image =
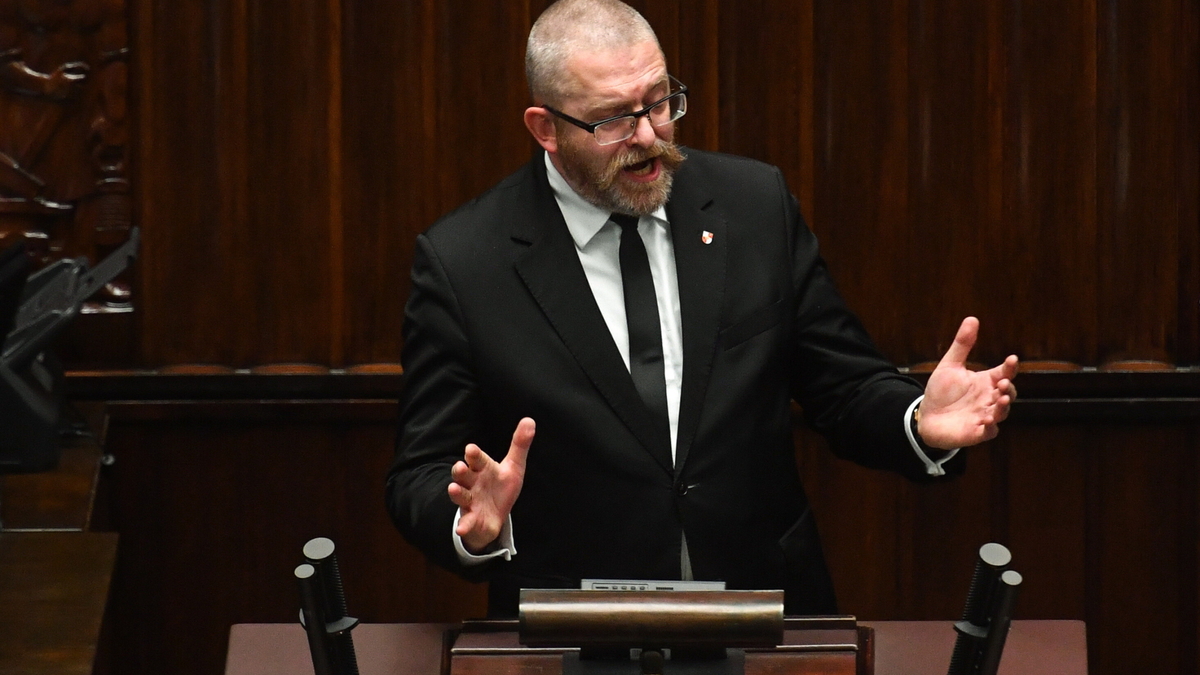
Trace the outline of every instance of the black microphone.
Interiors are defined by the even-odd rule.
[[[1017,589],[1022,579],[1019,573],[1007,569],[1013,558],[1008,549],[999,543],[987,543],[979,549],[978,558],[972,579],[962,620],[953,626],[958,634],[947,675],[996,675],[1010,623]]]
[[[303,568],[311,568],[312,572],[302,580],[302,603],[308,593],[316,606],[313,617],[323,636],[320,650],[313,648],[314,628],[307,625],[315,668],[320,653],[331,669],[329,675],[359,675],[356,655],[350,631],[359,624],[359,620],[347,615],[347,608],[341,576],[336,557],[334,543],[328,538],[321,537],[312,539],[305,544],[303,551],[307,563],[297,568],[298,579]],[[318,669],[315,675],[326,675]],[[307,618],[302,610],[302,618]]]

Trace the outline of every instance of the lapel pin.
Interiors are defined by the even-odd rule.
[[[701,235],[701,240],[703,244],[707,245],[712,243],[714,236],[712,232],[707,231],[703,231]]]

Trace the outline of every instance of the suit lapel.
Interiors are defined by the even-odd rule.
[[[546,180],[543,159],[540,153],[533,161],[534,180],[525,184],[534,193],[520,202],[534,205],[532,210],[516,216],[511,239],[529,248],[514,263],[516,271],[552,326],[585,373],[618,416],[666,472],[671,473],[670,439],[661,432],[639,396],[597,305],[564,220]]]
[[[675,182],[671,200],[667,207],[675,253],[683,332],[684,368],[677,436],[675,467],[677,473],[683,468],[696,433],[710,376],[717,340],[725,284],[728,238],[728,229],[726,221],[711,210],[711,197],[692,181],[686,180],[686,162]]]

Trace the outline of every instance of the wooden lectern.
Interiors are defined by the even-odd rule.
[[[783,617],[783,591],[728,591],[664,592],[524,590],[521,596],[519,620],[467,622],[446,637],[442,671],[452,675],[727,675],[793,673],[829,675],[873,675],[874,669],[871,628],[859,626],[853,617]]]
[[[466,626],[455,624],[361,624],[354,635],[361,675],[445,675],[451,672],[451,649],[460,649],[455,659],[467,657],[471,642],[485,643],[485,648],[507,647],[520,649],[515,622],[510,622],[505,630],[489,633],[462,630]],[[874,629],[869,644],[859,643],[858,655],[873,661],[875,675],[945,675],[955,640],[952,621],[909,621],[859,622],[854,631],[801,621],[802,629],[790,620],[785,623],[784,642],[804,648],[806,642],[821,643],[829,650],[835,645],[860,641],[859,630]],[[1081,621],[1014,621],[999,675],[1087,675],[1086,630]],[[283,624],[235,624],[231,629],[225,675],[300,675],[313,673],[305,632],[298,622]],[[811,651],[804,669],[760,671],[778,674],[855,672],[829,669],[825,661],[837,661],[836,652]]]
[[[872,675],[874,671],[873,632],[870,627],[859,625],[853,617],[790,617],[785,619],[782,643],[776,647],[746,648],[730,659],[748,675],[760,675],[794,673],[809,675]],[[578,649],[524,646],[519,642],[519,621],[465,622],[461,629],[448,633],[443,672],[453,675],[560,675],[583,674],[587,671],[578,669]],[[664,675],[675,673],[726,673],[720,663],[695,661],[685,664],[668,661]],[[595,672],[636,674],[641,672],[637,660],[595,668]]]

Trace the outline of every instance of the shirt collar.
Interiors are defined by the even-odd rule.
[[[570,186],[551,161],[548,153],[544,153],[548,181],[570,233],[577,247],[583,249],[608,221],[611,213],[588,202],[576,192]],[[648,217],[663,224],[668,224],[665,208],[661,206]]]

